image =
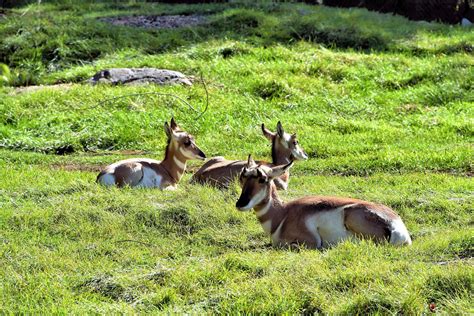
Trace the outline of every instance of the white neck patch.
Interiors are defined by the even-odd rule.
[[[256,211],[255,215],[256,213],[257,218],[259,218],[265,215],[265,213],[266,215],[269,209],[270,209],[271,203],[271,201],[272,203],[271,198],[264,207],[257,211]]]
[[[280,223],[275,231],[271,236],[273,244],[278,244],[278,242],[280,238],[281,229],[283,225],[284,221],[285,223],[286,218],[284,218]]]
[[[173,158],[175,165],[179,168],[177,169],[184,170],[186,167],[186,162],[183,162],[180,160],[175,156]]]
[[[262,190],[260,190],[249,202],[245,208],[247,209],[251,209],[253,208],[261,202],[266,196],[266,190],[264,189]]]

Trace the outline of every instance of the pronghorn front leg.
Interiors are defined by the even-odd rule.
[[[305,243],[309,247],[307,248],[316,249],[322,249],[322,240],[320,235],[317,231],[312,234],[314,236],[310,236],[313,237]]]

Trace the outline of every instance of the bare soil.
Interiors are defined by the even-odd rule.
[[[206,17],[201,15],[187,15],[189,16],[181,15],[155,16],[145,16],[125,16],[115,17],[101,18],[100,20],[104,22],[112,23],[114,25],[127,26],[149,28],[168,29],[184,27],[190,26],[194,26],[202,23],[206,21]]]

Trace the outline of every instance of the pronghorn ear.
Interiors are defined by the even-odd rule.
[[[264,183],[268,182],[268,176],[261,171],[260,169],[256,169],[257,173],[257,177],[259,178],[259,182],[262,183]]]
[[[178,127],[178,126],[175,121],[173,116],[171,119],[170,126],[172,130],[176,130]]]
[[[284,130],[280,121],[278,121],[277,126],[277,131],[278,135],[282,138],[284,137]]]
[[[281,165],[271,168],[271,172],[267,175],[271,178],[275,178],[279,177],[285,173],[288,169],[292,167],[293,163],[293,161],[285,165]]]
[[[271,141],[272,141],[276,134],[267,129],[263,123],[261,125],[262,131],[264,136]]]
[[[169,124],[168,126],[168,122],[165,122],[164,127],[165,132],[169,140],[171,137],[171,130]]]
[[[256,166],[256,164],[252,157],[251,158],[251,154],[249,154],[246,168],[248,168]]]

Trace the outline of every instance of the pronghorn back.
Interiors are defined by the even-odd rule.
[[[393,245],[411,244],[411,238],[401,218],[390,208],[384,205],[374,203],[356,199],[325,196],[309,196],[294,200],[285,204],[279,198],[273,180],[289,169],[292,163],[282,166],[271,167],[258,166],[250,157],[241,174],[242,193],[235,206],[243,212],[253,208],[263,228],[271,236],[274,246],[286,246],[296,244],[303,244],[312,248],[321,248],[330,246],[347,239],[371,239],[377,242],[389,241]]]
[[[223,157],[213,157],[208,161],[192,176],[191,183],[207,184],[215,187],[222,188],[228,188],[232,182],[240,172],[246,163],[245,161],[235,160],[228,160]]]
[[[220,188],[228,188],[232,182],[236,179],[247,162],[243,160],[228,160],[221,156],[212,158],[203,165],[193,176],[191,180],[192,183],[208,184]],[[256,161],[260,164],[269,166],[287,163],[294,160],[303,160],[307,159],[307,155],[299,145],[295,134],[291,135],[285,132],[280,122],[277,123],[277,132],[272,132],[266,128],[264,124],[261,125],[263,135],[270,141],[272,146],[271,151],[272,159],[272,163],[261,161]],[[289,182],[289,172],[286,172],[277,179],[275,179],[275,183],[278,189],[286,190]]]

